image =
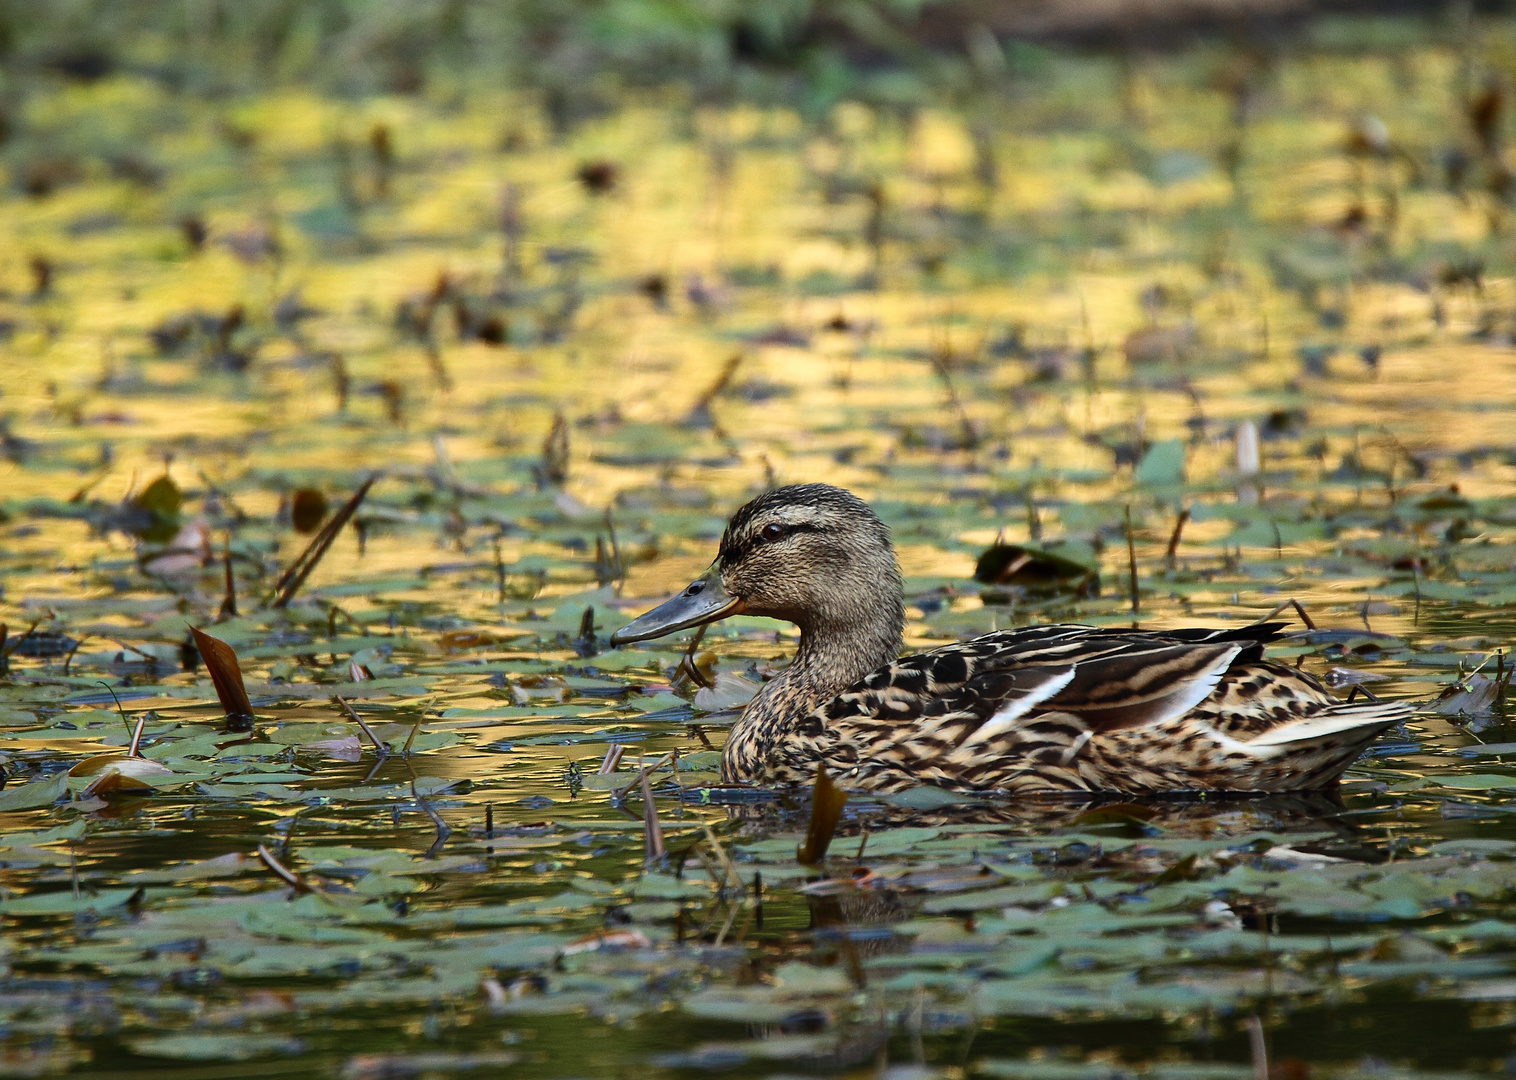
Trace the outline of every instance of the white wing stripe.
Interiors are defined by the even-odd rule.
[[[1034,708],[1059,692],[1073,679],[1077,665],[1071,665],[1067,670],[1051,676],[1023,696],[1009,702],[987,720],[965,740],[960,749],[988,741],[1003,733]]]
[[[1152,702],[1152,706],[1160,710],[1144,720],[1144,725],[1158,724],[1182,717],[1211,695],[1226,673],[1232,662],[1242,647],[1238,645],[1230,648],[1220,655],[1211,668],[1187,680],[1172,694]]]

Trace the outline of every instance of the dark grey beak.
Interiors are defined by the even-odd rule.
[[[661,637],[682,630],[710,623],[742,611],[743,601],[728,595],[722,585],[718,567],[714,564],[707,572],[674,597],[642,615],[610,635],[610,645],[615,646]]]

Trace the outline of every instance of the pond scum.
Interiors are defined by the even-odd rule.
[[[1126,59],[976,43],[968,82],[933,105],[884,95],[717,105],[677,89],[621,91],[611,110],[563,124],[550,95],[453,86],[365,97],[275,85],[256,94],[185,95],[147,69],[56,70],[6,100],[0,279],[0,1075],[565,1076],[1450,1077],[1510,1068],[1516,1017],[1516,742],[1505,713],[1516,613],[1516,371],[1509,118],[1516,26],[1325,22],[1292,51],[1212,45]],[[724,724],[793,647],[792,628],[737,617],[711,629],[684,668],[685,639],[609,651],[607,633],[702,570],[729,511],[767,485],[807,479],[849,485],[891,523],[905,570],[912,646],[1045,620],[1154,626],[1251,622],[1294,598],[1311,621],[1274,650],[1339,687],[1419,702],[1416,720],[1373,745],[1334,798],[1097,806],[1056,814],[925,791],[848,801],[825,859],[805,837],[807,797],[721,789],[716,771]]]

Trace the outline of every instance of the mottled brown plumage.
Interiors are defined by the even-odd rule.
[[[955,791],[1049,792],[1304,791],[1327,789],[1378,733],[1408,718],[1411,706],[1399,702],[1343,704],[1311,676],[1262,657],[1281,624],[1255,624],[1239,628],[1140,631],[1063,624],[1004,631],[900,658],[904,619],[900,576],[886,528],[863,501],[838,488],[810,483],[772,490],[741,508],[730,521],[711,571],[679,595],[612,635],[613,643],[642,640],[740,612],[789,620],[802,630],[795,662],[763,687],[733,728],[723,753],[724,779],[765,784],[807,783],[821,763],[844,786],[888,792],[926,783]]]

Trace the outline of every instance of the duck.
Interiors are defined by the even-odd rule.
[[[1282,636],[1283,623],[1145,630],[1075,624],[1037,625],[1003,630],[904,656],[904,585],[887,526],[863,499],[834,485],[807,483],[773,488],[745,504],[729,519],[710,569],[676,595],[613,632],[609,644],[623,647],[743,614],[784,620],[799,626],[799,644],[791,663],[763,685],[731,728],[722,752],[722,782],[772,787],[812,783],[821,769],[842,788],[892,794],[923,785],[974,795],[1230,793],[1259,795],[1333,790],[1348,767],[1378,735],[1410,718],[1412,707],[1403,701],[1341,701],[1310,673],[1264,657],[1266,645]]]

